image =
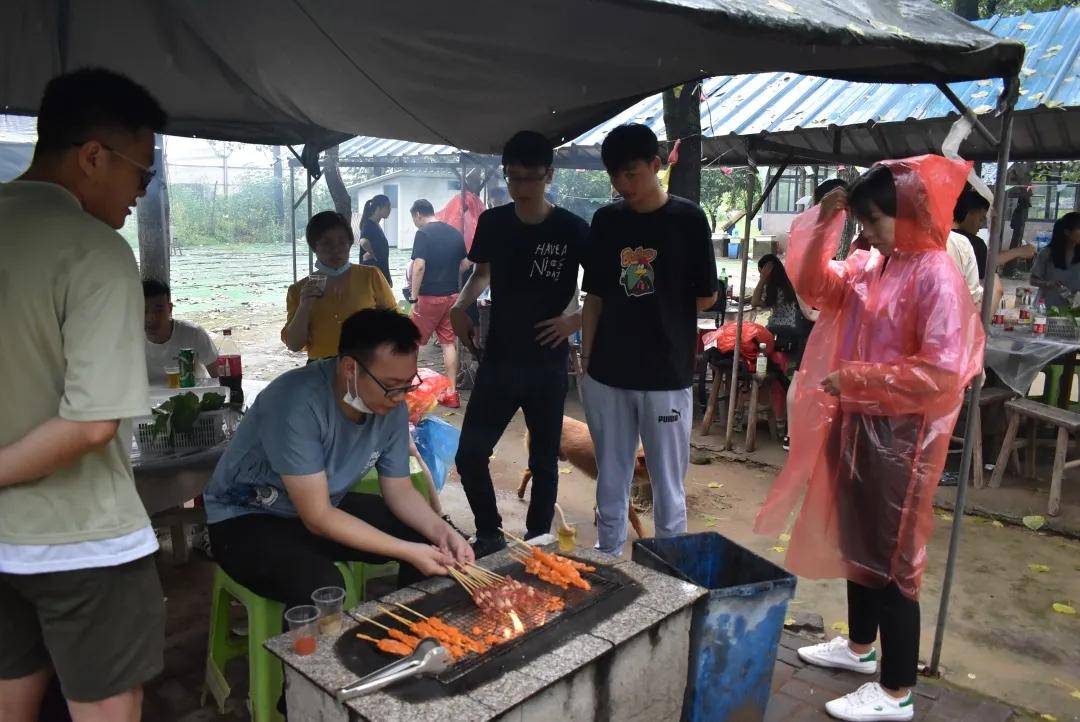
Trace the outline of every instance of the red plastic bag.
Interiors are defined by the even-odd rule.
[[[746,362],[752,364],[756,359],[759,352],[759,345],[763,342],[766,346],[766,356],[773,353],[775,341],[773,334],[762,325],[744,320],[742,328],[742,338],[740,346],[740,354]],[[706,334],[703,338],[704,349],[713,348],[724,354],[730,354],[734,351],[737,327],[737,323],[729,322],[717,329]]]
[[[437,406],[440,398],[450,388],[450,379],[429,368],[419,368],[417,374],[420,380],[420,386],[406,395],[406,403],[408,408],[410,424],[416,424]]]
[[[792,391],[791,451],[755,522],[756,532],[773,535],[785,530],[791,512],[803,501],[792,532],[786,566],[807,578],[843,578],[876,589],[895,582],[903,594],[917,600],[926,560],[926,545],[934,526],[932,503],[966,385],[981,371],[985,336],[964,281],[945,250],[952,208],[968,174],[971,164],[932,155],[885,162],[896,187],[895,250],[887,261],[878,250],[857,251],[843,261],[834,261],[844,221],[842,212],[821,220],[819,205],[798,216],[791,227],[786,268],[798,295],[822,313],[810,336]],[[839,398],[824,391],[821,381],[838,373]]]

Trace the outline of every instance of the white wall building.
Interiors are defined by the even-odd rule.
[[[409,168],[394,171],[347,188],[353,200],[354,216],[353,220],[354,228],[358,230],[360,226],[360,216],[366,201],[376,195],[383,194],[391,199],[391,214],[382,224],[383,231],[387,238],[390,246],[402,249],[411,249],[416,229],[411,221],[410,209],[414,201],[422,198],[428,200],[438,213],[454,196],[460,193],[460,178],[454,170],[440,169],[421,169]]]

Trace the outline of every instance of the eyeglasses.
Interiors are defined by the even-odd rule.
[[[156,171],[144,165],[104,143],[100,145],[111,153],[119,157],[140,170],[140,186],[142,190],[146,189],[156,176]],[[72,143],[72,147],[81,147],[86,141]]]
[[[388,399],[400,398],[417,389],[421,386],[418,375],[414,373],[414,377],[418,382],[407,386],[395,388],[389,388],[385,385],[375,376],[358,360],[354,358],[359,368],[373,380],[385,394]]]
[[[518,176],[506,174],[503,175],[504,180],[508,185],[513,184],[518,185],[530,183],[534,183],[546,180],[547,176],[546,170],[544,173],[525,176]]]

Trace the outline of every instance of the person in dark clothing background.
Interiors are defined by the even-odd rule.
[[[578,272],[588,235],[588,224],[570,212],[547,202],[543,192],[552,179],[553,150],[550,142],[538,133],[523,130],[512,137],[505,146],[501,160],[512,203],[485,211],[480,217],[468,258],[477,265],[450,312],[455,335],[475,354],[474,324],[465,311],[491,283],[491,321],[474,389],[464,418],[456,463],[476,521],[475,554],[481,557],[506,547],[488,463],[495,445],[519,407],[523,412],[529,433],[529,469],[534,479],[524,535],[530,539],[550,532],[558,486],[558,456],[567,383],[569,350],[567,339],[580,328],[580,313],[565,313],[576,293]]]
[[[388,284],[393,287],[389,266],[389,243],[379,223],[389,217],[391,206],[390,199],[385,195],[380,194],[374,196],[366,202],[362,214],[362,220],[360,230],[360,244],[364,252],[361,259],[361,263],[375,266],[381,270]]]

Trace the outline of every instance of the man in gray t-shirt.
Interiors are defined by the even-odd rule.
[[[454,562],[472,562],[473,554],[465,539],[435,514],[409,480],[409,431],[404,396],[415,385],[418,331],[413,323],[393,310],[367,309],[352,315],[343,323],[338,356],[309,364],[280,376],[257,397],[222,457],[204,494],[211,543],[216,559],[230,576],[256,593],[290,606],[309,603],[311,592],[322,586],[342,586],[341,575],[333,564],[338,561],[401,562],[399,581],[404,586],[423,575],[446,574]],[[351,493],[351,489],[372,467],[378,471],[382,495]]]

